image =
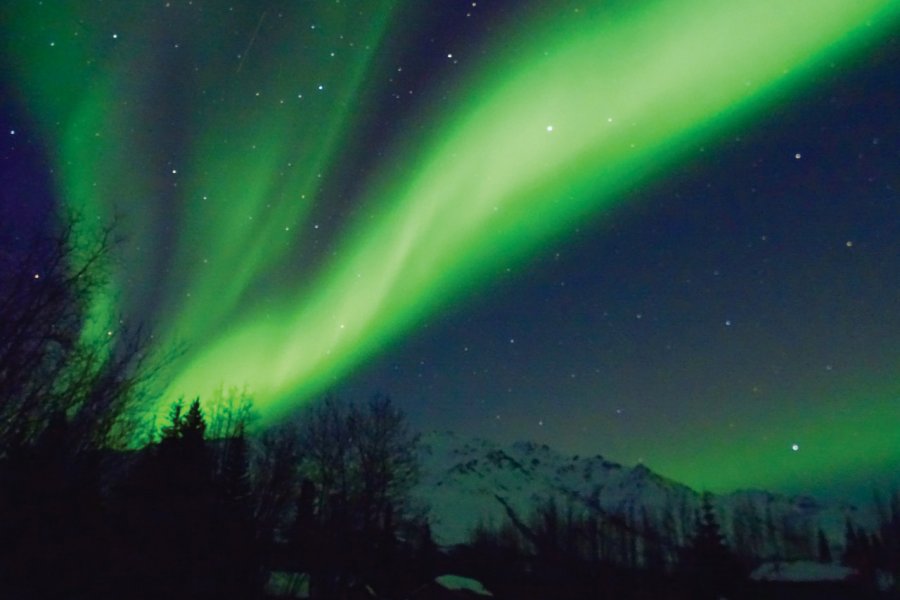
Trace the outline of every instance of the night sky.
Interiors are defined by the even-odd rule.
[[[113,285],[94,307],[95,322],[147,323],[157,349],[186,348],[168,375],[166,400],[223,386],[248,386],[265,421],[274,421],[329,392],[361,400],[377,390],[392,395],[419,429],[451,429],[504,441],[532,439],[571,453],[601,454],[629,465],[639,462],[690,485],[719,491],[742,487],[852,495],[898,481],[900,465],[900,7],[889,0],[688,0],[624,2],[363,1],[126,2],[12,0],[1,8],[0,109],[3,245],[15,247],[41,228],[52,205],[73,207],[95,224],[117,215],[126,240],[119,249]]]

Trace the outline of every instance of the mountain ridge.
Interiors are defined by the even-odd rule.
[[[520,519],[527,519],[540,504],[551,500],[571,511],[634,521],[638,515],[652,515],[655,519],[671,518],[679,524],[675,534],[680,544],[688,537],[701,505],[701,494],[687,485],[666,477],[641,464],[630,467],[608,459],[600,454],[588,456],[562,454],[545,444],[523,441],[505,445],[489,440],[447,431],[424,434],[421,440],[422,477],[413,494],[429,508],[429,518],[435,541],[444,546],[466,543],[478,527],[497,528],[507,521],[512,510]],[[816,535],[820,529],[825,535],[833,552],[842,551],[844,530],[847,520],[871,530],[875,516],[848,502],[826,502],[805,494],[789,495],[756,489],[743,489],[711,496],[725,539],[732,543],[754,535],[760,553],[770,558],[811,558],[816,552]],[[781,532],[779,540],[772,532],[776,529]]]

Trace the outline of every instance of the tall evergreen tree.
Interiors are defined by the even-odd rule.
[[[162,435],[162,440],[176,440],[181,438],[183,429],[183,399],[178,399],[170,406],[168,418],[168,423],[164,425],[160,430]]]
[[[829,541],[824,531],[820,528],[817,533],[818,559],[819,562],[827,564],[832,562],[832,555]]]
[[[244,427],[239,423],[235,438],[227,440],[220,479],[217,521],[217,530],[212,537],[219,547],[217,569],[221,575],[215,582],[223,594],[235,597],[250,598],[257,592],[261,584],[261,566],[260,541],[253,518],[248,449]]]
[[[879,518],[878,531],[881,542],[879,565],[882,569],[892,574],[895,582],[895,591],[900,592],[900,493],[894,491],[891,495],[889,503],[886,505],[876,497],[876,502]]]
[[[666,562],[663,538],[661,534],[661,528],[652,517],[645,505],[641,510],[642,552],[642,561],[643,567],[649,570],[657,572],[663,572],[666,568]]]
[[[726,595],[736,587],[743,575],[743,571],[737,559],[727,546],[716,516],[711,493],[703,493],[700,513],[698,517],[696,531],[685,553],[684,570],[689,576],[694,586],[698,598],[715,598],[721,595]]]
[[[746,498],[735,507],[732,518],[732,535],[733,549],[744,565],[751,568],[760,562],[765,556],[765,533],[763,521],[755,504],[751,498]]]
[[[191,404],[183,421],[181,431],[181,436],[186,446],[191,446],[193,451],[203,445],[205,437],[206,425],[199,398],[196,398]]]
[[[140,597],[197,598],[214,597],[221,572],[216,562],[221,550],[222,511],[217,501],[209,450],[203,437],[205,424],[198,400],[194,400],[185,415],[181,401],[171,406],[168,423],[162,428],[162,438],[158,444],[145,450],[121,493],[122,567],[120,585],[134,587]]]
[[[249,467],[249,454],[245,430],[243,426],[238,426],[237,435],[226,442],[222,464],[221,483],[223,498],[226,503],[236,511],[250,515],[250,503],[251,487]]]
[[[844,538],[844,545],[843,564],[855,567],[859,565],[861,561],[861,546],[859,533],[849,518],[845,519]]]
[[[777,560],[784,560],[784,546],[782,533],[775,522],[770,499],[765,508],[765,521],[766,543],[770,559]]]

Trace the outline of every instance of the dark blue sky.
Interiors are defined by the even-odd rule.
[[[503,440],[534,439],[573,453],[600,453],[624,463],[642,462],[696,486],[730,485],[737,464],[760,475],[747,481],[793,491],[812,488],[850,493],[895,481],[900,465],[900,315],[900,38],[896,35],[872,43],[849,60],[822,71],[808,85],[692,150],[667,175],[630,191],[618,209],[579,224],[542,247],[528,262],[511,264],[470,295],[419,325],[413,332],[334,385],[337,394],[360,399],[377,390],[392,394],[420,429],[454,429]],[[382,151],[398,130],[407,134],[425,126],[419,117],[457,65],[444,49],[454,48],[461,61],[477,61],[496,35],[528,11],[564,9],[569,3],[541,6],[492,0],[469,3],[442,1],[398,12],[403,35],[388,36],[371,72],[394,72],[388,81],[368,82],[373,101],[342,148],[341,176],[322,184],[329,203],[314,209],[324,231],[337,232],[354,217],[359,188],[384,157]],[[49,182],[50,150],[29,126],[28,102],[12,100],[10,79],[3,73],[0,82],[0,238],[4,252],[39,227],[56,198]],[[240,48],[260,19],[257,8],[246,10],[246,25],[228,33]],[[160,136],[174,153],[184,141],[180,116]],[[844,453],[871,453],[857,471],[835,458]],[[754,460],[785,464],[752,465]],[[145,315],[155,316],[148,300]]]
[[[503,439],[537,439],[578,454],[600,452],[622,461],[674,465],[671,472],[684,474],[691,462],[671,459],[684,439],[706,440],[710,452],[721,452],[731,437],[791,448],[790,422],[831,435],[837,426],[824,413],[834,410],[835,397],[853,396],[853,406],[866,405],[868,393],[900,400],[900,44],[895,37],[822,74],[814,84],[750,121],[699,147],[666,177],[634,190],[625,208],[584,223],[565,238],[546,246],[533,260],[498,275],[491,286],[424,325],[389,352],[361,369],[343,389],[353,397],[377,387],[395,395],[421,427],[445,427]],[[900,465],[888,460],[878,478],[890,481]],[[886,415],[885,429],[899,426],[895,412]],[[823,462],[835,450],[820,449]]]

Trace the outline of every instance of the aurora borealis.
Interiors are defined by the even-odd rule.
[[[41,158],[26,165],[31,178],[49,164],[48,197],[104,221],[119,213],[126,238],[113,289],[96,311],[150,323],[160,350],[183,343],[167,396],[207,394],[217,386],[248,386],[263,417],[271,420],[330,391],[393,393],[420,427],[452,426],[487,435],[543,439],[576,452],[601,452],[622,461],[643,460],[664,474],[697,486],[826,486],[832,479],[895,468],[900,455],[900,418],[897,195],[888,162],[897,159],[897,84],[876,86],[884,113],[854,116],[853,107],[870,106],[850,86],[855,73],[897,70],[898,4],[885,0],[775,0],[533,3],[269,2],[144,2],[113,5],[84,2],[14,2],[4,7],[4,91],[9,90],[10,148],[28,143]],[[828,113],[860,128],[826,134],[808,112],[822,89],[851,108]],[[864,137],[876,186],[859,190],[841,145]],[[25,159],[9,154],[6,171],[20,173]]]

